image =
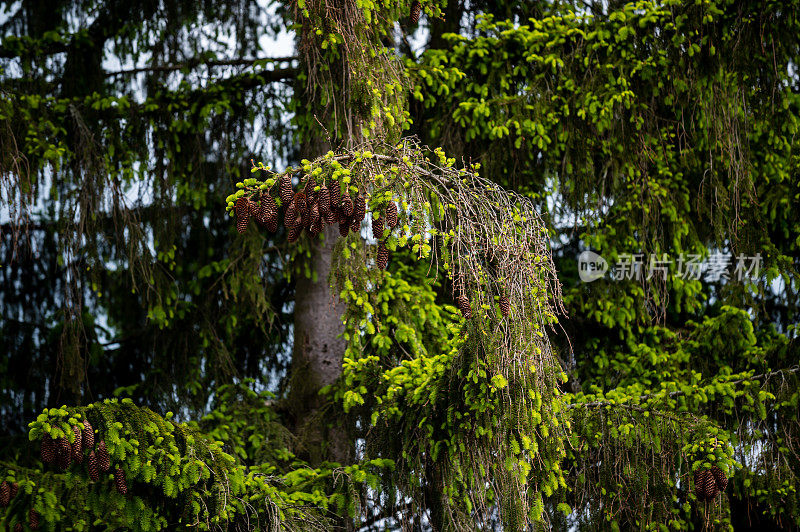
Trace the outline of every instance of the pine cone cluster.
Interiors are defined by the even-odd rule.
[[[361,193],[352,198],[346,191],[343,195],[338,182],[317,185],[314,177],[308,177],[302,187],[295,192],[292,187],[292,180],[290,176],[282,176],[278,183],[278,190],[284,210],[282,221],[287,230],[289,244],[298,241],[304,230],[314,237],[322,233],[326,226],[338,224],[339,233],[343,238],[350,232],[359,233],[367,211],[367,200]],[[281,217],[275,199],[268,193],[258,193],[251,196],[240,196],[234,204],[237,229],[240,233],[246,232],[250,219],[255,217],[257,224],[271,232],[277,231]],[[388,265],[390,254],[384,235],[386,228],[392,229],[398,225],[398,205],[389,200],[382,214],[375,212],[377,218],[373,217],[372,232],[373,236],[378,242],[376,262],[379,268],[385,269]]]
[[[100,477],[100,471],[109,471],[111,467],[111,461],[107,446],[104,440],[100,440],[96,450],[94,429],[88,419],[84,419],[82,425],[73,426],[75,440],[71,445],[67,438],[62,437],[55,440],[46,435],[42,438],[41,449],[42,461],[48,464],[54,463],[58,468],[65,470],[73,463],[82,464],[86,454],[87,462],[87,469],[89,477],[92,481],[98,481]],[[11,487],[12,499],[16,493],[17,486],[15,482]],[[0,503],[2,503],[2,488],[0,488]]]
[[[699,501],[711,501],[722,491],[724,491],[727,485],[727,477],[720,468],[716,466],[710,469],[701,469],[694,472],[695,493]]]

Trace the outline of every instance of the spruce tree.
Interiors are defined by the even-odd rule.
[[[796,139],[800,116],[800,3],[715,0],[610,1],[298,0],[287,2],[60,2],[0,2],[0,423],[0,528],[307,530],[639,529],[791,529],[800,526],[798,334],[800,242],[800,165]],[[611,270],[593,280],[585,278],[587,251],[602,256]],[[285,56],[271,53],[288,32],[295,44]]]

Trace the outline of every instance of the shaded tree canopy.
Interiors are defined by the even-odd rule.
[[[0,2],[0,476],[0,526],[52,529],[421,530],[795,529],[800,526],[800,408],[798,331],[800,246],[800,77],[800,2],[764,1],[333,0],[185,2],[62,1]],[[585,268],[589,251],[601,256],[612,269],[592,281]]]

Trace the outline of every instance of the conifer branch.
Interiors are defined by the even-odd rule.
[[[277,63],[292,62],[298,59],[294,56],[287,57],[265,58],[239,58],[223,60],[218,60],[206,61],[198,59],[194,59],[184,62],[165,65],[156,65],[132,68],[109,72],[104,75],[110,77],[148,72],[169,72],[187,69],[193,69],[200,66],[214,67],[225,66],[251,66],[261,63]]]
[[[565,405],[566,410],[578,407],[593,408],[597,408],[609,406],[632,407],[653,398],[672,398],[686,395],[687,391],[677,390],[664,395],[657,393],[653,393],[641,395],[633,399],[636,402],[630,402],[624,401],[620,402],[604,401],[595,401],[583,403],[578,402]],[[757,375],[749,378],[745,378],[721,383],[719,384],[740,384],[746,382],[761,380],[766,380],[774,376],[792,374],[796,373],[800,370],[800,366],[795,366]],[[643,411],[645,409],[638,407]]]

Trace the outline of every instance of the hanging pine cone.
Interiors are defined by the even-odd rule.
[[[111,466],[110,461],[110,457],[105,441],[101,440],[98,445],[97,456],[99,466],[102,471],[109,471]]]
[[[706,499],[705,484],[706,479],[706,475],[711,475],[708,471],[704,469],[699,469],[694,472],[694,481],[695,493],[699,501],[703,501]]]
[[[332,225],[338,223],[338,209],[330,208],[323,218],[328,225]]]
[[[354,205],[352,200],[350,199],[349,195],[345,195],[342,199],[341,209],[344,215],[349,218],[353,213],[354,209]]]
[[[366,202],[364,197],[360,193],[356,198],[354,202],[354,216],[358,219],[359,223],[363,220],[366,214]]]
[[[96,455],[94,451],[90,451],[87,458],[87,468],[89,476],[92,481],[99,481],[99,471],[98,460]]]
[[[75,441],[71,445],[71,460],[76,463],[80,464],[83,462],[82,441],[82,432],[76,424],[73,428],[73,432],[75,437]]]
[[[29,512],[29,527],[33,530],[37,530],[40,525],[40,517],[37,511],[31,508]]]
[[[309,232],[315,237],[321,233],[323,229],[322,220],[323,219],[319,218],[316,221],[312,222],[309,228]]]
[[[11,498],[11,489],[9,484],[7,481],[3,481],[0,485],[0,507],[4,508],[8,506]]]
[[[303,192],[299,192],[294,199],[297,211],[299,217],[305,218],[308,212],[308,208],[307,197]]]
[[[10,484],[10,499],[13,500],[16,496],[19,490],[19,486],[17,482],[14,482]]]
[[[341,203],[341,192],[339,183],[336,182],[331,184],[329,191],[330,197],[330,205],[332,209],[340,207]]]
[[[14,532],[23,532],[23,525],[19,522],[14,525]]]
[[[120,468],[117,468],[114,472],[114,477],[116,488],[119,493],[123,495],[127,494],[128,489],[126,484],[124,471]]]
[[[349,219],[345,219],[345,221],[340,222],[339,225],[339,232],[340,236],[345,237],[346,237],[349,231],[350,226],[350,222]]]
[[[251,216],[250,201],[247,197],[240,197],[236,202],[235,207],[237,223],[237,231],[241,234],[245,234]]]
[[[383,218],[372,218],[372,233],[373,237],[377,240],[381,240],[383,238],[384,226],[384,222]]]
[[[309,197],[315,194],[314,190],[316,186],[316,182],[314,177],[309,176],[307,179],[303,188],[303,190],[307,197]]]
[[[284,223],[288,230],[296,226],[297,212],[296,206],[293,201],[292,203],[289,203],[285,211],[284,218]]]
[[[393,229],[397,225],[398,221],[398,209],[396,204],[391,200],[386,207],[386,222],[389,227]]]
[[[715,480],[716,485],[719,491],[722,492],[726,489],[728,481],[727,477],[721,468],[714,466],[710,470]]]
[[[260,197],[260,204],[257,209],[255,215],[256,222],[261,226],[267,228],[271,225],[273,218],[277,219],[277,206],[273,198],[267,194]]]
[[[385,270],[388,266],[389,258],[390,253],[384,242],[380,241],[378,245],[376,262],[378,266],[381,270]]]
[[[279,190],[280,197],[283,205],[289,205],[293,198],[292,179],[290,176],[286,175],[280,179]]]
[[[704,475],[703,482],[704,489],[705,495],[707,500],[713,500],[717,495],[719,493],[714,476],[709,470],[705,470],[706,474]]]
[[[326,216],[330,211],[331,207],[330,200],[330,193],[326,185],[322,184],[320,187],[320,190],[318,194],[318,203],[320,212],[322,216]]]
[[[88,419],[84,419],[83,422],[84,429],[82,437],[83,447],[84,450],[89,450],[93,449],[95,441],[94,435],[93,428]]]
[[[44,435],[42,439],[41,446],[41,458],[43,462],[49,464],[53,462],[55,458],[56,451],[55,444],[54,440],[48,435]]]
[[[463,315],[466,319],[470,319],[472,315],[471,310],[469,299],[463,292],[456,297],[456,302],[457,308],[461,311]]]
[[[411,4],[410,15],[410,20],[413,25],[417,25],[420,19],[421,11],[421,6],[420,1],[416,0]]]
[[[510,313],[511,307],[509,298],[504,295],[499,297],[499,306],[503,317],[508,317]]]
[[[355,233],[359,233],[361,226],[361,220],[363,219],[356,217],[354,214],[350,219],[350,230]]]
[[[289,229],[288,236],[287,238],[289,243],[295,243],[299,238],[303,230],[303,226],[299,224]]]
[[[68,468],[71,460],[72,448],[66,437],[61,437],[56,442],[56,461],[59,468],[63,470]]]
[[[310,220],[309,221],[310,225],[312,225],[320,220],[320,212],[318,203],[313,203],[310,208],[309,213]]]

